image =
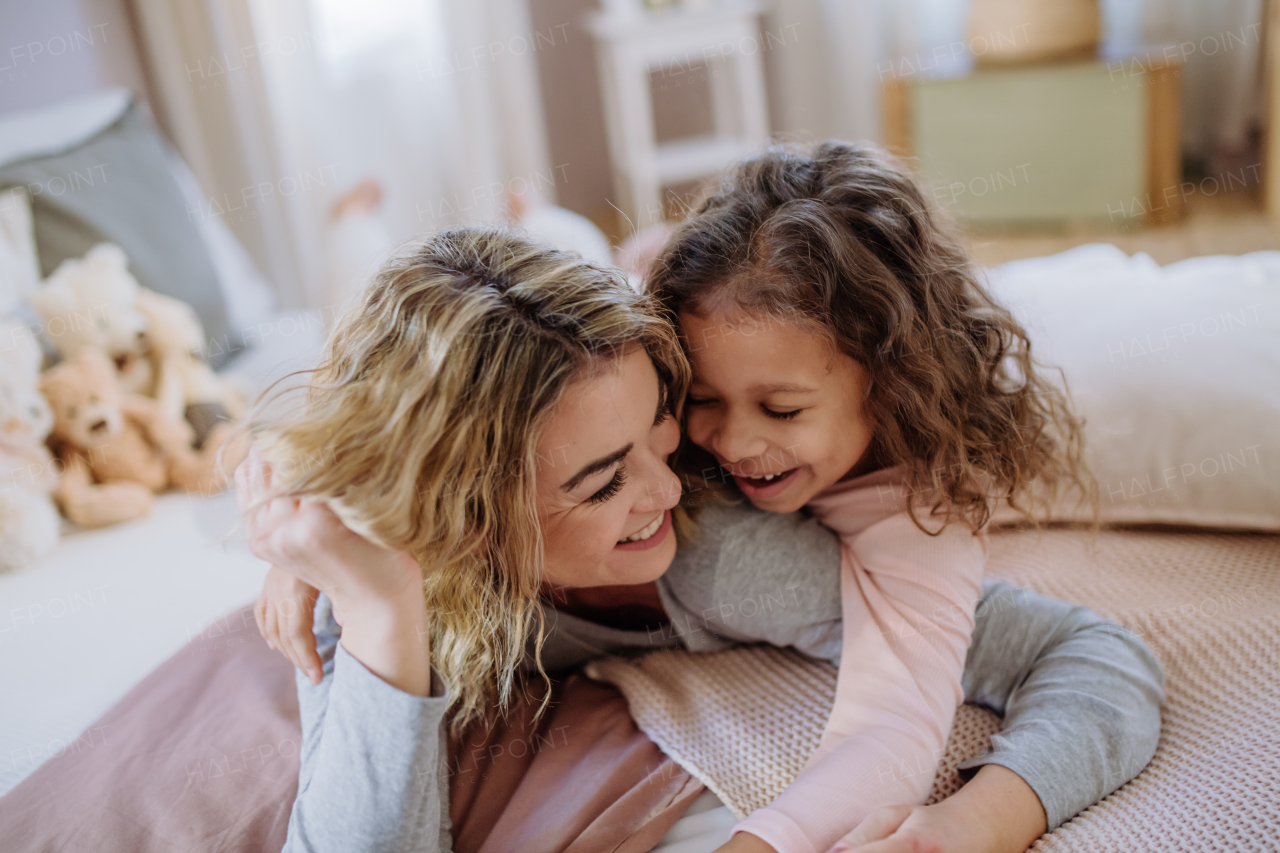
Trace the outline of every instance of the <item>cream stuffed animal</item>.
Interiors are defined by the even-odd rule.
[[[0,571],[17,569],[29,566],[54,547],[60,536],[60,519],[51,498],[58,482],[54,461],[44,442],[52,427],[53,417],[49,406],[36,387],[43,355],[38,343],[24,324],[15,320],[0,321]]]
[[[65,467],[55,496],[67,517],[84,527],[98,527],[144,516],[151,510],[152,496],[173,487],[204,494],[218,493],[230,482],[232,471],[247,452],[248,436],[226,423],[215,426],[201,451],[192,450],[192,430],[187,421],[167,415],[154,399],[122,393],[110,360],[100,351],[85,347],[74,358],[63,361],[41,375],[40,386],[55,416],[50,441]]]
[[[223,420],[238,421],[245,413],[245,401],[237,388],[214,373],[200,356],[205,342],[203,328],[193,308],[183,301],[139,287],[137,307],[147,320],[147,331],[150,347],[147,356],[151,363],[154,382],[151,394],[171,417],[188,420],[195,431],[195,447],[200,448],[215,425]]]
[[[243,417],[246,401],[235,386],[217,376],[199,356],[205,344],[203,328],[193,308],[184,302],[143,288],[129,272],[126,254],[115,244],[105,243],[93,247],[83,258],[64,261],[40,288],[31,295],[31,301],[43,321],[45,334],[65,360],[73,359],[86,347],[105,352],[116,365],[122,392],[154,398],[169,417],[189,420],[194,428],[194,446],[200,450],[215,425]]]
[[[105,243],[93,247],[83,258],[65,260],[29,298],[42,320],[44,334],[64,359],[74,358],[84,347],[104,351],[115,362],[121,387],[126,393],[150,395],[154,381],[152,363],[144,356],[150,347],[146,317],[137,306],[140,285],[129,272],[126,255],[118,245]]]

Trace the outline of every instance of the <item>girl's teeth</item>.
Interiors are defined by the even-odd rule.
[[[763,479],[767,480],[765,481],[770,481],[774,479],[776,475],[771,474],[769,475],[765,475]]]

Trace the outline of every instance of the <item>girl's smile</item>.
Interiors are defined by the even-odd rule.
[[[864,367],[834,348],[827,338],[797,323],[737,311],[682,312],[678,318],[695,375],[687,401],[688,438],[712,454],[754,506],[776,512],[793,512],[867,461],[873,432],[861,409],[868,378]]]

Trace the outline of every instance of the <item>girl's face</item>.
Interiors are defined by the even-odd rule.
[[[865,368],[833,347],[828,340],[794,323],[742,311],[680,314],[679,321],[695,375],[686,405],[688,438],[714,456],[755,506],[769,511],[788,512],[799,509],[820,492],[868,463],[872,432],[861,408],[867,379]]]
[[[666,461],[679,444],[679,427],[662,400],[659,378],[648,355],[638,347],[613,365],[568,387],[539,441],[536,475],[538,508],[545,549],[546,581],[554,586],[577,588],[648,583],[666,572],[677,550],[670,511],[678,503],[682,487]]]

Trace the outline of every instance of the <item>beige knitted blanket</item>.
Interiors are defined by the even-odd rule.
[[[1266,535],[1046,530],[993,534],[990,574],[1093,609],[1137,631],[1161,659],[1168,676],[1161,740],[1152,763],[1130,783],[1034,844],[1032,850],[1059,853],[1280,850],[1280,536]],[[635,661],[607,659],[592,663],[587,674],[616,685],[625,695],[639,727],[671,757],[707,785],[740,817],[770,802],[795,777],[817,744],[834,696],[835,669],[779,649],[746,647],[715,654],[660,652]],[[959,788],[956,763],[985,749],[1000,720],[987,711],[966,705],[959,712],[930,800],[935,801]]]

